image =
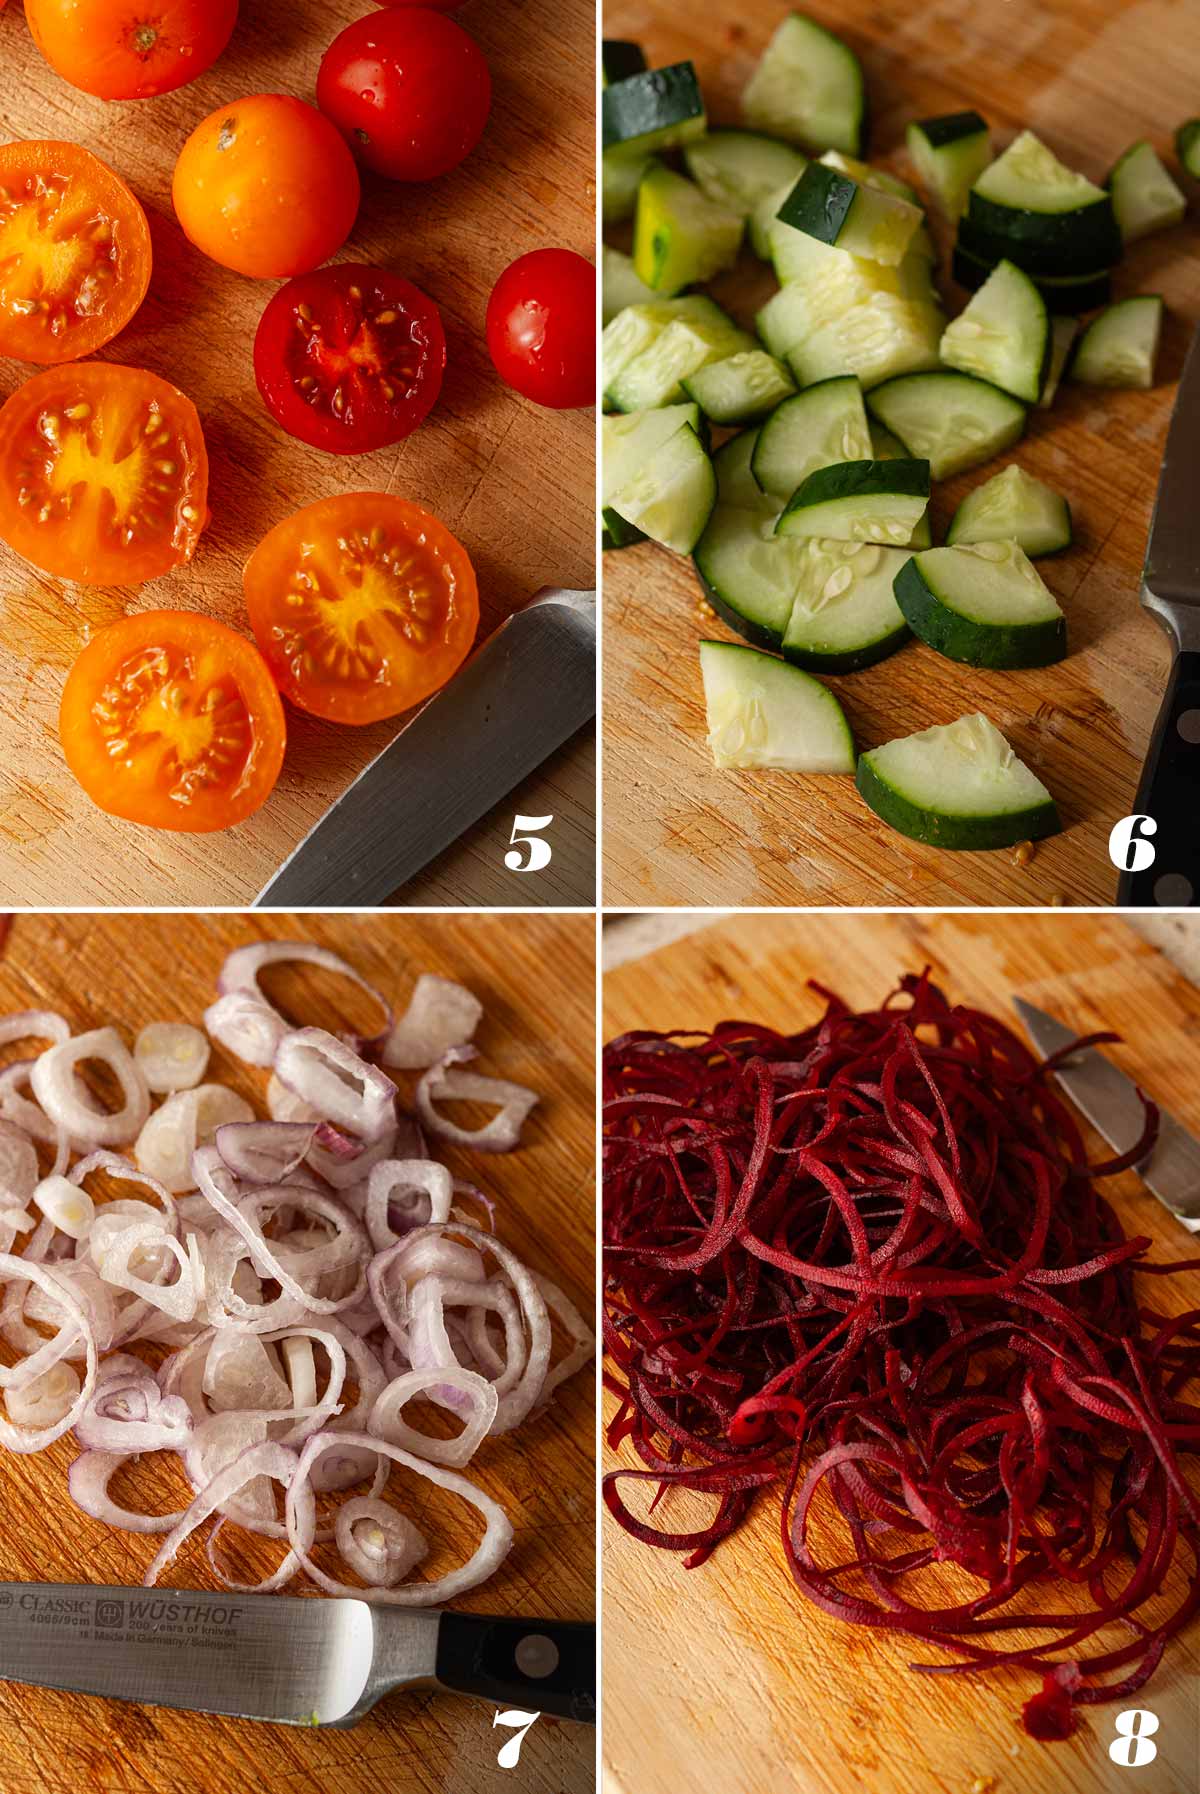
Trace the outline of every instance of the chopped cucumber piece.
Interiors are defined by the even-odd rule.
[[[1114,167],[1108,179],[1115,216],[1123,241],[1128,243],[1159,230],[1179,224],[1186,214],[1186,199],[1147,140],[1140,140],[1124,153]]]
[[[603,151],[601,160],[602,180],[602,215],[604,226],[611,226],[632,217],[636,206],[637,191],[650,159],[638,151],[630,153],[617,149]]]
[[[602,551],[607,552],[632,546],[646,539],[643,533],[627,523],[614,511],[608,508],[603,508],[601,513],[602,521],[601,543]]]
[[[683,402],[686,398],[681,382],[706,364],[755,347],[754,339],[721,314],[719,320],[676,319],[657,335],[651,345],[623,368],[608,388],[607,396],[614,409],[630,411]]]
[[[832,246],[777,218],[767,234],[770,258],[781,285],[803,284],[814,322],[829,322],[843,316],[849,305],[861,303],[880,294],[892,295],[916,302],[932,302],[936,296],[931,284],[928,258],[912,250],[898,264],[886,265]]]
[[[1013,445],[1020,437],[1025,427],[1025,409],[1018,401],[991,384],[956,370],[906,374],[873,388],[867,401],[870,412],[904,443],[910,454],[928,459],[933,478],[940,479],[976,466]]]
[[[788,192],[805,167],[805,158],[791,146],[754,132],[729,129],[713,131],[684,147],[684,160],[689,174],[710,200],[746,220],[768,195]]]
[[[998,241],[1000,254],[1006,254],[1030,272],[1086,273],[1117,262],[1122,248],[1109,193],[1066,166],[1031,132],[1025,131],[981,174],[970,191],[967,216],[975,228]]]
[[[878,294],[875,299],[848,312],[844,318],[815,330],[788,353],[786,359],[799,384],[805,385],[844,373],[856,374],[865,391],[902,373],[937,368],[938,345],[945,320],[938,307]]]
[[[654,409],[605,416],[601,423],[601,474],[600,487],[602,507],[608,508],[614,495],[624,487],[645,467],[684,424],[689,424],[701,436],[700,408],[695,402],[688,402]]]
[[[645,71],[648,66],[645,55],[640,45],[628,40],[604,39],[602,45],[602,82],[605,87]]]
[[[901,199],[920,208],[922,204],[917,193],[911,185],[887,171],[831,148],[818,158],[822,164],[851,178],[862,185],[873,188]]]
[[[1067,652],[1065,616],[1018,543],[988,540],[971,546],[949,546],[921,551],[911,556],[897,575],[894,588],[896,599],[910,627],[921,640],[949,659],[972,666],[1004,669],[1043,666],[1062,660]]]
[[[855,54],[837,37],[800,13],[793,12],[778,26],[744,92],[742,106],[744,119],[750,127],[815,152],[832,148],[853,156],[861,156],[866,134],[866,96],[862,68]]]
[[[905,459],[889,461],[860,460],[826,467],[811,473],[792,496],[775,526],[780,536],[823,537],[855,542],[873,542],[898,547],[907,545],[928,504],[930,471],[926,460]]]
[[[923,220],[919,207],[875,187],[866,186],[820,161],[809,163],[778,213],[781,221],[821,241],[858,256],[890,266],[900,264]]]
[[[1046,304],[1031,279],[1011,262],[1001,261],[961,314],[948,325],[940,343],[941,362],[987,380],[1029,403],[1035,403],[1041,393],[1051,350],[1051,332]]]
[[[949,220],[957,220],[966,203],[968,192],[992,159],[989,130],[985,120],[975,111],[969,110],[910,123],[906,133],[907,148],[920,179],[933,194]]]
[[[1028,275],[1049,309],[1064,314],[1085,311],[1108,303],[1111,297],[1111,275],[1107,269],[1080,277],[1051,276],[1033,273]],[[960,230],[960,237],[953,250],[952,261],[952,277],[961,285],[971,291],[976,290],[986,282],[997,264],[997,259],[982,259],[964,247],[964,234]]]
[[[800,167],[792,178],[763,197],[757,204],[750,216],[748,224],[749,241],[754,252],[763,261],[773,261],[771,239],[772,228],[776,225],[779,209],[792,190],[806,163],[800,157]]]
[[[1015,464],[1010,465],[977,488],[961,501],[947,532],[946,545],[1016,542],[1030,558],[1055,554],[1072,545],[1071,509],[1065,498]]]
[[[1069,378],[1074,382],[1107,387],[1148,389],[1152,387],[1163,313],[1163,299],[1157,295],[1139,295],[1118,302],[1099,315],[1084,330],[1069,369]]]
[[[743,231],[743,221],[735,214],[713,204],[692,181],[655,161],[645,174],[638,189],[633,260],[636,273],[653,290],[673,297],[685,287],[704,282],[736,261]]]
[[[606,244],[603,248],[602,271],[602,323],[606,326],[626,307],[653,302],[657,296],[637,276],[630,257]]]
[[[762,492],[753,476],[752,463],[760,432],[756,430],[746,430],[729,439],[713,457],[718,483],[718,500],[721,505],[739,506],[769,520],[771,531],[781,506],[780,502]]]
[[[908,557],[908,549],[825,539],[800,539],[805,552],[796,598],[782,641],[784,657],[812,671],[845,672],[859,670],[886,658],[908,640],[910,632],[894,596],[893,581]]]
[[[1181,166],[1185,172],[1193,178],[1200,179],[1200,118],[1194,118],[1187,121],[1178,128],[1175,137],[1176,150]]]
[[[684,318],[711,324],[726,324],[731,332],[735,329],[728,317],[711,299],[703,295],[687,295],[674,300],[657,300],[624,308],[604,329],[601,341],[602,386],[606,394],[622,371],[656,341],[671,322]]]
[[[761,427],[751,469],[761,490],[778,498],[780,504],[791,497],[814,470],[839,463],[871,459],[870,439],[860,383],[854,376],[842,376],[817,383],[779,405]]]
[[[716,479],[711,460],[692,425],[685,423],[659,448],[626,485],[612,494],[611,507],[620,517],[652,539],[681,554],[691,554],[704,531],[716,503]]]
[[[761,495],[758,510],[739,503],[719,503],[693,556],[709,602],[719,615],[744,638],[760,646],[779,648],[795,604],[806,564],[806,542],[774,535],[774,513],[764,513]],[[726,468],[717,471],[726,485]]]
[[[1053,799],[1042,783],[1018,758],[1002,734],[986,716],[976,713],[887,743],[860,756],[856,781],[858,791],[872,810],[897,831],[920,842],[953,850],[994,850],[1059,832],[1061,825]]]
[[[645,156],[681,145],[704,134],[706,127],[705,108],[692,62],[686,61],[665,68],[637,73],[605,88],[602,97],[602,149],[606,151],[619,147],[625,152]]]
[[[895,436],[875,421],[869,419],[870,454],[873,459],[880,460],[907,459],[908,452]],[[914,530],[909,542],[909,548],[929,548],[932,544],[932,530],[928,507]]]
[[[717,768],[764,768],[810,773],[851,774],[854,770],[854,742],[843,711],[833,693],[801,669],[747,646],[715,641],[701,641],[700,656],[708,725],[708,740]]]
[[[1067,316],[1051,317],[1052,337],[1051,354],[1042,393],[1039,399],[1040,408],[1049,408],[1052,404],[1079,328],[1078,318]]]
[[[737,425],[764,417],[795,391],[795,384],[785,364],[761,350],[752,349],[709,364],[682,380],[683,389],[701,408],[706,416],[718,425]]]

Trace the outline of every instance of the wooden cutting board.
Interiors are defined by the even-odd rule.
[[[264,810],[232,831],[204,837],[141,830],[95,810],[66,769],[56,735],[59,699],[66,672],[97,627],[142,608],[197,608],[247,633],[241,567],[266,531],[301,506],[346,490],[386,490],[427,506],[465,543],[479,574],[484,635],[543,585],[594,586],[594,420],[591,411],[551,412],[523,400],[499,381],[487,353],[483,324],[490,287],[515,256],[546,244],[594,253],[593,10],[587,0],[476,0],[461,17],[486,54],[495,84],[492,116],[477,152],[443,179],[417,187],[365,176],[359,221],[338,260],[361,260],[401,271],[439,303],[449,344],[445,387],[431,419],[396,449],[350,458],[325,455],[286,436],[264,410],[254,381],[251,350],[259,318],[278,283],[250,280],[215,265],[187,243],[171,209],[170,182],[178,152],[192,128],[222,103],[267,90],[313,99],[320,56],[342,27],[372,11],[368,0],[245,0],[231,44],[211,71],[178,92],[143,102],[105,103],[66,85],[36,52],[18,4],[0,14],[0,112],[6,137],[73,139],[104,158],[133,186],[149,217],[156,266],[149,295],[133,323],[101,353],[107,359],[149,368],[182,388],[199,406],[211,458],[211,522],[192,565],[138,588],[85,589],[37,573],[0,544],[0,903],[214,907],[248,903],[347,783],[394,735],[395,723],[341,729],[288,708],[289,749],[279,786]],[[592,903],[594,765],[586,735],[403,891],[404,903]],[[506,872],[503,857],[515,812],[555,815],[555,861],[537,877]],[[37,370],[0,360],[0,399]]]
[[[1010,853],[954,854],[920,846],[891,831],[861,804],[849,779],[715,771],[707,744],[696,641],[733,635],[705,606],[691,564],[650,545],[605,555],[605,901],[618,905],[1111,904],[1116,886],[1106,844],[1114,822],[1131,811],[1140,767],[1167,674],[1167,642],[1138,604],[1140,573],[1167,422],[1190,328],[1200,314],[1200,243],[1194,205],[1186,225],[1136,244],[1115,280],[1116,295],[1161,291],[1169,309],[1154,391],[1108,393],[1066,384],[1050,411],[1032,410],[1025,440],[1006,456],[935,488],[934,539],[940,539],[962,496],[1012,459],[1068,497],[1075,516],[1075,546],[1038,567],[1067,612],[1071,656],[1056,668],[1000,675],[959,667],[916,643],[871,670],[831,680],[862,750],[978,709],[988,713],[1058,799],[1066,831],[1022,866]],[[1008,0],[1000,7],[958,1],[916,9],[900,0],[820,0],[805,9],[845,37],[863,58],[874,119],[870,154],[911,177],[901,145],[907,120],[976,106],[1003,144],[1028,125],[1068,161],[1099,180],[1132,141],[1148,136],[1172,166],[1171,133],[1198,108],[1200,40],[1193,6],[1162,0]],[[693,57],[714,124],[737,123],[741,89],[785,8],[768,0],[718,0],[696,12],[659,0],[607,0],[605,33],[641,40],[653,65]],[[741,268],[722,287],[743,323],[775,288],[770,272],[745,251]],[[966,299],[945,276],[941,286],[957,311]],[[948,270],[946,230],[939,230],[943,270]]]
[[[594,1289],[594,923],[587,917],[227,917],[18,917],[0,965],[0,1014],[36,1005],[60,1009],[78,1030],[115,1022],[128,1039],[149,1019],[199,1019],[227,951],[255,938],[308,938],[340,952],[401,1006],[422,969],[464,981],[486,1005],[478,1039],[484,1068],[542,1092],[520,1151],[498,1157],[447,1151],[445,1161],[496,1197],[498,1231],[516,1252],[554,1277],[587,1313]],[[392,1696],[353,1730],[308,1731],[83,1698],[0,1682],[3,1794],[246,1794],[246,1790],[286,1788],[332,1794],[508,1786],[495,1757],[508,1732],[494,1732],[487,1704],[426,1694]],[[484,1450],[471,1471],[513,1518],[517,1543],[494,1580],[457,1604],[466,1610],[587,1619],[594,1610],[594,1381],[586,1371],[570,1381],[545,1417]],[[3,1454],[0,1579],[139,1583],[157,1547],[156,1539],[118,1532],[77,1513],[64,1485],[75,1447],[65,1440],[35,1457]],[[588,1794],[594,1779],[594,1731],[543,1719],[527,1735],[521,1754],[522,1785],[541,1794]],[[297,1018],[333,1028],[373,1026],[369,1005],[329,974],[279,967],[270,994]],[[454,1500],[398,1480],[391,1491],[449,1561],[463,1562],[480,1531]],[[151,1460],[137,1465],[113,1495],[146,1511],[171,1512],[188,1498],[181,1476]],[[278,1559],[276,1546],[232,1532],[228,1568],[241,1581],[259,1580]],[[210,1073],[261,1104],[266,1075],[215,1050]],[[200,1540],[182,1550],[174,1581],[187,1586],[215,1587]]]
[[[1039,1684],[1027,1670],[947,1681],[912,1673],[907,1664],[937,1658],[884,1633],[874,1636],[826,1617],[796,1593],[782,1560],[776,1500],[768,1494],[746,1526],[697,1571],[685,1572],[673,1554],[641,1546],[603,1515],[605,1750],[608,1794],[668,1794],[689,1787],[800,1794],[842,1794],[859,1785],[876,1794],[1117,1794],[1132,1782],[1153,1794],[1179,1794],[1198,1785],[1200,1725],[1196,1702],[1200,1623],[1173,1642],[1155,1679],[1126,1705],[1150,1710],[1159,1718],[1158,1759],[1131,1776],[1106,1756],[1118,1707],[1095,1708],[1065,1745],[1039,1746],[1020,1727],[1020,1706]],[[1111,1026],[1129,1043],[1110,1052],[1191,1129],[1200,1130],[1195,1064],[1200,993],[1121,920],[1056,916],[891,916],[752,917],[721,921],[605,977],[605,1039],[628,1028],[706,1028],[731,1015],[789,1029],[809,1024],[821,1011],[804,981],[815,976],[857,1008],[880,1003],[902,972],[929,966],[949,996],[1006,1015],[1018,993],[1083,1031]],[[1195,1241],[1129,1173],[1108,1186],[1128,1233],[1151,1236],[1157,1261],[1196,1255]],[[1200,1272],[1150,1293],[1169,1313],[1200,1304]],[[660,1523],[693,1528],[712,1512],[711,1497],[687,1509],[675,1494],[659,1510]]]

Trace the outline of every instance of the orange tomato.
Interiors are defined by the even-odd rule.
[[[466,658],[478,629],[479,610],[476,577],[466,550],[432,514],[402,499],[378,492],[337,495],[304,508],[271,531],[247,562],[244,582],[248,612],[256,638],[282,691],[296,706],[333,721],[363,725],[395,715],[438,691]]]
[[[86,585],[129,585],[145,581],[191,559],[207,519],[208,459],[199,418],[193,403],[168,382],[146,371],[100,362],[81,362],[50,370],[28,380],[0,408],[0,538],[35,567]]]
[[[216,262],[251,277],[282,278],[308,272],[330,257],[345,240],[354,224],[360,197],[359,179],[353,156],[335,126],[316,109],[290,96],[256,95],[217,110],[197,127],[183,147],[174,174],[173,201],[181,226],[193,244]]]
[[[206,71],[226,47],[237,19],[239,0],[25,0],[26,17],[36,45],[58,74],[81,90],[108,100],[144,98],[177,89]]]
[[[111,340],[127,324],[144,300],[151,272],[151,241],[143,208],[124,182],[98,158],[76,144],[33,140],[0,145],[0,354],[49,365],[87,355]]]
[[[59,721],[61,742],[69,768],[92,800],[106,812],[149,826],[177,831],[210,832],[239,823],[260,807],[276,784],[287,737],[283,708],[264,660],[252,642],[205,615],[177,611],[150,611],[123,618],[99,631],[76,660],[64,688]]]

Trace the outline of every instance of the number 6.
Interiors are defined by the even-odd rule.
[[[510,840],[513,848],[503,856],[506,869],[516,872],[542,871],[551,861],[552,851],[549,843],[543,839],[537,838],[537,832],[548,827],[553,821],[553,815],[538,817],[517,815],[514,819]],[[523,858],[521,850],[524,846],[529,849],[528,859]]]

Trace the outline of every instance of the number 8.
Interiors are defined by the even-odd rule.
[[[1113,1762],[1119,1766],[1134,1767],[1146,1766],[1156,1758],[1157,1747],[1151,1740],[1159,1725],[1158,1717],[1148,1710],[1134,1709],[1118,1714],[1114,1723],[1117,1736],[1109,1746],[1108,1754]]]

